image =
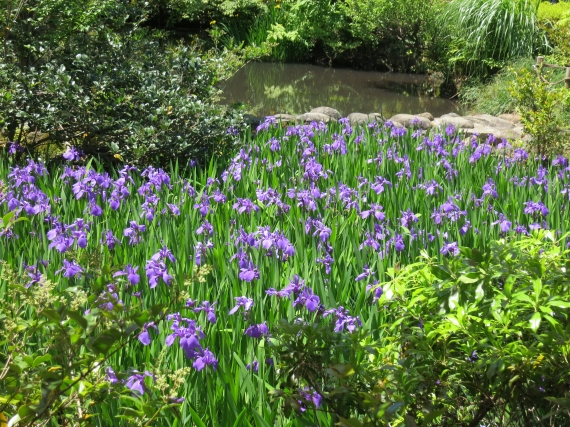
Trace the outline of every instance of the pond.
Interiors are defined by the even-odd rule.
[[[224,85],[222,102],[225,104],[242,103],[248,105],[247,111],[259,117],[278,113],[301,114],[320,106],[327,106],[337,109],[344,117],[352,112],[372,113],[381,111],[386,118],[398,113],[415,114],[428,111],[436,116],[452,112],[461,114],[461,108],[458,102],[433,96],[434,89],[430,86],[427,76],[406,74],[362,71],[350,69],[337,69],[305,64],[292,64],[255,62],[246,64]]]

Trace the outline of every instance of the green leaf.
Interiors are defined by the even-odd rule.
[[[9,226],[10,222],[10,220],[14,217],[15,213],[16,212],[13,211],[9,212],[2,217],[2,226],[3,228],[7,228]]]
[[[145,310],[145,311],[142,312],[135,315],[131,316],[131,318],[139,327],[143,327],[146,322],[148,321],[149,317],[149,312]]]
[[[143,411],[137,411],[131,408],[125,407],[120,407],[119,409],[126,417],[133,418],[133,420],[137,420],[142,419],[145,415]]]
[[[339,416],[339,420],[340,420],[338,424],[339,425],[343,427],[362,427],[363,425],[358,419],[352,418],[347,419]]]
[[[468,273],[468,274],[460,276],[458,279],[460,282],[468,284],[475,283],[479,281],[479,275],[476,273]]]
[[[432,266],[430,270],[433,275],[439,279],[443,280],[447,280],[451,278],[451,275],[448,270],[444,267],[440,265],[436,265],[438,266]]]
[[[26,405],[23,405],[18,408],[18,416],[23,420],[28,417],[31,416],[35,415],[35,411],[33,411],[30,407]]]
[[[404,406],[404,402],[396,402],[392,404],[391,404],[386,411],[386,414],[391,415],[395,414],[400,408]]]
[[[447,412],[446,410],[436,410],[428,413],[424,415],[424,418],[422,424],[423,427],[427,427],[429,423],[430,423],[434,420]]]
[[[355,372],[354,368],[350,365],[344,364],[336,364],[330,366],[326,370],[328,374],[337,378],[345,378],[349,376],[354,374]]]
[[[117,338],[108,334],[102,334],[94,339],[91,345],[93,349],[101,354],[106,355],[110,350],[117,340]]]
[[[57,324],[61,323],[61,317],[60,313],[55,310],[49,309],[45,309],[39,312],[53,322]]]
[[[70,311],[68,311],[67,314],[69,318],[70,318],[80,325],[84,330],[88,328],[88,321],[83,316],[76,312]]]
[[[271,427],[261,416],[256,410],[253,410],[254,417],[256,418],[257,425],[261,427]]]
[[[188,408],[190,412],[192,418],[197,427],[206,427],[206,425],[199,416],[196,412],[192,407],[191,405],[188,405]]]
[[[542,318],[541,313],[539,312],[535,312],[529,320],[530,328],[535,332],[537,331],[540,325]]]
[[[233,425],[233,427],[240,427],[241,425],[241,421],[244,417],[246,413],[247,408],[244,407],[242,411],[241,411]]]

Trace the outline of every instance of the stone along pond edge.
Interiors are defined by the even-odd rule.
[[[482,138],[487,138],[491,135],[498,139],[507,139],[512,140],[525,139],[520,116],[515,114],[502,114],[498,116],[483,114],[461,116],[455,113],[448,113],[436,118],[428,112],[417,114],[397,114],[389,118],[394,127],[404,128],[418,128],[425,130],[432,128],[444,128],[451,125],[468,136],[477,135]],[[325,123],[338,120],[343,117],[340,112],[333,108],[324,106],[315,108],[308,112],[300,115],[282,114],[276,114],[272,116],[283,123],[292,123],[316,121]],[[361,125],[375,121],[385,123],[385,119],[380,113],[372,113],[368,114],[357,112],[353,112],[346,117],[352,125]],[[245,115],[246,121],[255,126],[265,119],[250,115]]]

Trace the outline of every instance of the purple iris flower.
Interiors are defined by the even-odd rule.
[[[538,213],[544,217],[544,216],[548,215],[549,211],[549,209],[541,202],[540,202],[529,201],[524,203],[525,206],[524,211],[525,214],[529,214],[534,215],[532,214]]]
[[[384,192],[385,188],[385,186],[390,186],[388,187],[392,188],[392,183],[386,179],[380,176],[376,176],[375,178],[375,182],[369,186],[371,189],[377,193],[375,194],[380,194]]]
[[[65,160],[70,161],[75,161],[80,160],[82,153],[74,147],[70,147],[62,156]]]
[[[240,268],[240,271],[238,276],[241,280],[245,280],[246,282],[250,282],[254,280],[259,279],[260,275],[259,276],[259,271],[255,265],[250,261],[246,267]]]
[[[137,271],[139,267],[138,266],[134,267],[131,266],[131,264],[127,264],[126,268],[118,271],[113,274],[113,278],[127,275],[128,282],[132,285],[137,285],[140,281],[140,277]]]
[[[156,253],[150,258],[154,261],[157,261],[169,259],[172,263],[176,263],[176,259],[170,249],[169,249],[165,246],[164,246],[159,250],[160,251]]]
[[[317,310],[320,305],[320,298],[314,294],[312,288],[304,288],[300,293],[296,300],[294,301],[293,306],[302,305],[306,307],[309,312],[313,312]]]
[[[75,260],[72,260],[71,262],[64,258],[63,263],[63,267],[59,270],[56,271],[55,274],[58,274],[63,271],[63,276],[67,278],[71,278],[82,274],[84,270],[77,264]]]
[[[459,247],[457,242],[452,242],[450,243],[445,243],[442,247],[440,251],[441,255],[450,255],[455,256],[459,255],[460,251]]]
[[[378,204],[372,203],[370,207],[372,208],[370,210],[362,211],[360,214],[361,218],[364,219],[368,218],[371,215],[375,217],[377,221],[383,221],[386,217],[385,213],[381,211],[383,210],[383,206]]]
[[[365,279],[371,276],[374,272],[366,265],[364,265],[363,272],[356,277],[355,280],[357,282]]]
[[[499,215],[499,219],[498,220],[491,223],[491,225],[494,225],[499,224],[501,232],[505,233],[509,231],[510,230],[512,226],[512,222],[507,219],[504,214],[500,213]]]
[[[405,249],[405,245],[403,240],[403,236],[399,235],[400,234],[395,234],[394,238],[392,239],[391,240],[393,244],[396,251],[399,252],[403,251]]]
[[[414,223],[419,221],[419,218],[409,209],[406,211],[401,211],[402,215],[401,219],[400,217],[400,222],[403,227],[410,228],[410,226]]]
[[[193,367],[198,371],[202,370],[207,366],[211,366],[215,372],[218,365],[218,361],[212,352],[207,348],[202,350],[196,358],[193,363]]]
[[[215,324],[217,320],[215,313],[215,309],[214,307],[216,303],[210,304],[210,302],[208,301],[203,301],[201,305],[200,306],[193,309],[194,313],[195,312],[205,311],[207,319],[210,323]]]
[[[109,250],[113,250],[117,243],[121,244],[120,243],[120,240],[116,238],[113,234],[111,230],[107,230],[103,235],[100,240],[100,244],[102,245],[106,245],[107,246]]]
[[[141,224],[142,225],[138,225],[134,220],[129,222],[130,227],[124,229],[123,234],[125,237],[129,237],[129,242],[131,245],[135,245],[141,242],[142,238],[141,233],[144,233],[146,230],[146,226]]]
[[[206,234],[212,235],[214,231],[214,229],[211,223],[210,223],[206,220],[204,220],[204,221],[200,227],[196,230],[196,234],[199,235],[203,233],[208,233]]]
[[[24,287],[28,288],[35,284],[40,283],[41,283],[42,278],[42,274],[39,272],[38,267],[38,263],[32,265],[28,265],[24,262],[24,268],[26,271],[28,276],[31,280]]]
[[[246,370],[252,370],[252,372],[258,372],[259,368],[259,364],[257,360],[253,360],[249,365],[249,362],[246,366]]]
[[[371,290],[372,290],[373,298],[373,303],[376,303],[382,295],[383,291],[382,287],[377,286],[378,282],[379,281],[374,281],[374,283],[372,284],[367,285],[366,290],[367,292]]]
[[[161,278],[167,285],[171,284],[174,279],[170,274],[169,276],[168,270],[163,260],[156,260],[152,259],[147,261],[146,270],[146,274],[149,280],[149,284],[151,289],[155,288]]]
[[[197,321],[181,317],[179,313],[175,313],[167,316],[167,321],[173,321],[170,329],[174,332],[166,337],[166,345],[170,346],[179,338],[179,344],[189,359],[194,359],[201,355],[202,349],[199,340],[204,338],[204,334],[200,328],[196,326],[196,322]]]
[[[149,331],[149,328],[154,328],[157,333],[158,333],[158,329],[154,322],[149,322],[144,324],[142,330],[138,336],[138,340],[145,346],[150,344],[151,343],[151,339]]]
[[[496,186],[494,182],[490,177],[482,187],[483,191],[483,197],[487,196],[488,195],[494,198],[498,198],[498,194],[496,190]]]
[[[120,383],[113,369],[109,366],[106,370],[107,380],[112,384]]]
[[[336,317],[334,332],[342,332],[345,328],[350,333],[354,332],[357,326],[361,326],[362,324],[358,316],[354,317],[349,315],[349,311],[340,305],[337,309],[331,309],[324,312],[323,317],[326,317],[332,314]]]
[[[140,395],[144,395],[145,390],[145,386],[144,381],[147,376],[154,379],[154,375],[147,371],[143,373],[139,373],[135,371],[129,378],[128,376],[125,386],[131,390],[139,393]]]
[[[230,310],[229,314],[231,315],[235,313],[240,307],[244,307],[244,312],[247,313],[251,309],[254,304],[254,303],[253,299],[243,296],[241,297],[237,297],[233,298],[236,300],[236,305]]]
[[[299,392],[300,396],[303,398],[305,402],[309,402],[313,404],[317,409],[321,406],[323,397],[317,392],[312,388],[308,387],[303,388],[305,389],[300,389]]]
[[[251,325],[245,330],[244,334],[250,337],[255,338],[260,338],[263,336],[268,336],[269,334],[269,329],[265,321],[264,323],[260,324],[255,324]]]

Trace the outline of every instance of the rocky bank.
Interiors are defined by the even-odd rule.
[[[432,128],[444,128],[451,125],[467,135],[476,134],[483,138],[487,138],[491,134],[497,138],[514,140],[523,138],[523,127],[519,116],[514,114],[504,114],[497,116],[486,114],[471,115],[463,116],[453,113],[446,114],[435,118],[428,112],[416,114],[397,114],[387,119],[378,113],[367,114],[354,111],[346,116],[353,125],[362,125],[372,121],[383,122],[389,120],[397,127],[416,128],[420,127],[425,130]],[[315,121],[329,122],[338,120],[342,117],[341,113],[335,109],[328,107],[319,107],[301,115],[279,114],[273,116],[284,123],[291,123]],[[263,119],[248,115],[247,119],[254,125],[258,123]]]

